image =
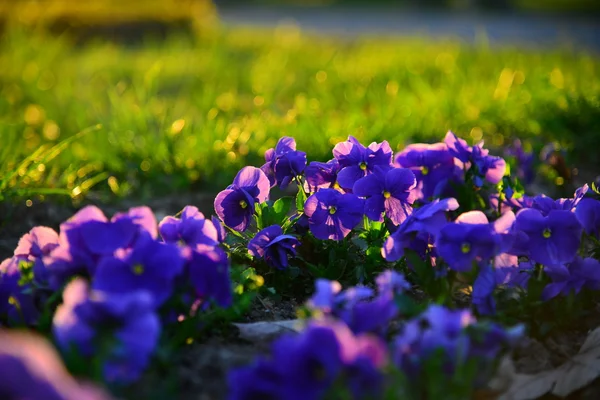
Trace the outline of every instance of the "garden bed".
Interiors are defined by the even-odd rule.
[[[507,150],[505,159],[491,154],[479,143],[472,146],[449,131],[439,144],[411,144],[395,155],[387,141],[365,145],[352,137],[335,145],[330,162],[310,162],[291,137],[283,137],[266,154],[263,166],[244,166],[229,185],[215,196],[156,198],[143,208],[131,203],[101,208],[83,204],[71,217],[74,208],[46,203],[7,207],[11,220],[22,221],[4,233],[1,251],[13,245],[14,255],[2,263],[0,279],[0,320],[6,327],[22,327],[52,340],[61,356],[51,356],[79,380],[91,382],[108,396],[127,398],[285,398],[481,398],[520,399],[559,396],[582,399],[599,395],[597,360],[600,356],[600,241],[600,193],[595,185],[579,187],[571,197],[560,199],[526,194],[522,184],[532,179],[532,156],[517,143]],[[66,393],[90,392],[71,379],[38,375],[43,366],[26,351],[13,361],[24,365],[19,379],[36,378],[34,398],[51,387]],[[34,227],[17,243],[9,240],[21,229],[40,224],[51,227]],[[6,384],[10,394],[25,388]],[[25,340],[14,334],[9,341]]]

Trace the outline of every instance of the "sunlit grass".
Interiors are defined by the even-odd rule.
[[[290,26],[271,31],[239,29],[206,33],[198,37],[176,36],[134,47],[96,41],[73,47],[67,37],[57,38],[12,30],[0,39],[0,135],[21,135],[22,139],[12,145],[11,156],[23,159],[45,143],[55,143],[98,123],[104,128],[79,138],[50,164],[77,179],[45,174],[46,186],[73,190],[84,179],[100,174],[110,178],[95,187],[120,195],[156,193],[202,187],[212,189],[228,184],[238,168],[249,163],[260,166],[263,152],[284,134],[296,137],[299,148],[307,151],[310,159],[329,159],[331,146],[351,134],[364,142],[388,139],[396,150],[413,141],[438,141],[449,128],[474,142],[484,137],[491,146],[503,146],[513,137],[525,138],[537,149],[550,140],[558,140],[573,151],[576,162],[593,162],[600,141],[599,64],[597,56],[566,49],[547,52],[489,48],[483,43],[473,47],[450,41],[366,38],[353,42],[307,35]]]

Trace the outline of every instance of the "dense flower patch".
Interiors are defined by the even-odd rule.
[[[510,174],[511,164],[523,180],[531,176],[531,157],[516,146],[506,159],[491,155],[481,142],[472,147],[449,131],[442,143],[410,145],[395,155],[386,141],[365,146],[353,137],[336,145],[330,162],[309,162],[292,138],[284,137],[266,153],[263,167],[244,166],[229,186],[215,197],[214,206],[218,218],[207,218],[193,205],[158,222],[149,207],[136,207],[108,218],[98,207],[86,206],[61,225],[59,232],[38,226],[21,238],[13,256],[0,264],[0,322],[7,327],[27,327],[52,337],[70,371],[116,389],[139,381],[161,346],[176,350],[216,322],[235,319],[254,294],[263,290],[283,296],[314,291],[300,312],[305,327],[299,335],[285,335],[273,343],[271,355],[230,373],[231,399],[270,398],[287,399],[404,397],[411,398],[438,398],[442,389],[445,398],[465,398],[491,378],[498,359],[527,329],[536,334],[554,327],[543,314],[560,312],[575,319],[600,290],[600,202],[596,187],[578,189],[572,198],[555,200],[543,195],[526,196],[518,179]],[[36,381],[51,394],[79,384],[37,375],[35,364],[2,349],[0,363],[21,382]],[[457,307],[456,293],[470,294],[471,309]],[[274,202],[268,199],[275,186],[285,194]],[[9,384],[0,392],[25,397]],[[415,290],[425,293],[427,301],[415,299]],[[296,185],[295,198],[285,195]],[[89,393],[105,396],[91,387]]]

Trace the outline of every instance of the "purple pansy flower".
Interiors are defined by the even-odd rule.
[[[296,237],[291,235],[284,235],[282,229],[279,225],[272,225],[260,231],[249,241],[248,246],[249,253],[255,257],[262,258],[270,266],[279,269],[285,269],[288,265],[288,256],[296,256],[296,248],[300,243]]]
[[[489,224],[484,214],[479,211],[473,211],[461,214],[457,219],[455,223],[446,225],[440,230],[435,243],[438,255],[442,257],[448,264],[453,269],[460,272],[466,272],[471,270],[473,266],[473,262],[485,263],[502,251],[505,246],[503,238],[496,230],[493,224]]]
[[[558,267],[560,268],[548,267],[544,268],[544,272],[551,277],[552,282],[545,287],[542,293],[542,300],[546,301],[560,294],[566,296],[572,291],[577,295],[584,286],[594,290],[600,289],[600,261],[592,258],[585,258],[577,257],[566,267]]]
[[[356,138],[349,136],[348,140],[337,144],[333,150],[334,157],[338,160],[340,168],[337,178],[339,185],[346,190],[351,190],[355,182],[359,179],[372,172],[377,165],[387,167],[391,165],[392,157],[393,152],[388,142],[384,141],[380,144],[373,142],[367,147],[361,144]]]
[[[519,262],[518,257],[507,253],[503,253],[495,257],[494,266],[496,285],[503,285],[507,287],[520,287],[524,289],[526,288],[535,266],[531,261],[523,261]]]
[[[385,346],[379,338],[365,335],[355,336],[344,324],[327,320],[312,323],[298,335],[283,335],[272,344],[272,355],[271,359],[259,358],[250,366],[232,370],[228,379],[232,389],[229,398],[234,400],[260,398],[265,399],[279,399],[298,400],[323,398],[337,380],[341,378],[345,380],[352,379],[348,383],[354,398],[375,396],[380,392],[383,379],[380,370],[388,360]]]
[[[156,307],[160,306],[171,294],[175,278],[183,271],[184,261],[179,249],[175,245],[158,242],[146,234],[139,237],[131,249],[118,251],[112,256],[103,258],[99,263],[93,282],[94,289],[110,293],[124,294],[134,290],[145,290],[152,294]]]
[[[475,306],[479,314],[484,315],[491,315],[495,314],[496,306],[495,300],[493,296],[493,293],[496,287],[496,276],[491,265],[488,264],[481,267],[473,285],[472,298],[472,302]]]
[[[158,237],[157,221],[155,215],[149,207],[145,206],[141,206],[139,207],[130,208],[127,212],[121,213],[116,213],[111,220],[113,222],[126,219],[131,221],[143,230],[147,232],[154,238]]]
[[[513,145],[506,147],[505,154],[510,157],[514,157],[517,164],[517,169],[516,174],[518,178],[526,184],[532,183],[534,179],[535,172],[533,167],[534,157],[533,152],[525,152],[525,151],[521,142],[519,139],[515,139],[512,144]]]
[[[304,190],[309,193],[313,193],[322,188],[335,188],[340,186],[337,183],[337,175],[340,168],[338,160],[335,158],[325,163],[316,161],[312,161],[306,168],[304,172],[305,181],[304,184]]]
[[[213,300],[222,307],[227,307],[231,305],[233,298],[230,275],[229,260],[226,253],[220,248],[211,246],[200,245],[193,249],[187,249],[184,253],[187,260],[186,267],[188,279],[201,301]]]
[[[79,278],[68,284],[63,294],[63,302],[56,311],[53,321],[53,333],[59,346],[66,351],[74,347],[83,357],[103,357],[102,368],[104,378],[109,382],[131,383],[137,380],[148,364],[150,357],[157,345],[160,332],[160,325],[158,317],[154,312],[154,302],[150,293],[145,291],[129,291],[124,294],[111,294],[95,291],[88,292],[87,284],[83,279]],[[110,347],[99,352],[106,343],[110,343]]]
[[[226,189],[217,194],[214,202],[214,206],[216,213],[223,222],[232,229],[239,231],[245,231],[255,210],[255,203],[261,203],[268,199],[270,187],[269,180],[262,170],[249,166],[241,169],[236,176],[232,184]]]
[[[265,153],[265,158],[266,162],[261,168],[269,180],[271,187],[278,185],[282,190],[288,186],[292,179],[301,174],[306,166],[306,152],[296,151],[296,144],[294,139],[290,137],[281,137],[275,148],[268,149]]]
[[[534,197],[532,201],[531,208],[537,209],[545,216],[554,210],[575,211],[577,206],[582,200],[589,189],[588,185],[586,184],[575,191],[573,198],[563,198],[555,200],[543,194]]]
[[[415,176],[410,169],[404,168],[384,168],[380,166],[375,166],[372,174],[366,176],[356,181],[352,189],[353,193],[361,197],[366,197],[365,206],[365,215],[372,220],[377,221],[383,221],[382,216],[384,212],[393,223],[397,225],[401,224],[412,212],[412,205],[415,199],[415,195],[412,191],[416,184]]]
[[[428,200],[436,194],[441,186],[456,175],[454,158],[450,153],[445,143],[425,144],[410,144],[401,152],[396,155],[395,160],[395,164],[400,167],[411,169],[416,178],[417,185],[415,189],[416,198],[424,200]]]
[[[43,226],[39,226],[33,228],[30,232],[24,235],[20,240],[14,252],[14,256],[21,258],[33,263],[33,267],[34,279],[37,284],[42,286],[46,284],[48,276],[47,269],[42,259],[48,256],[59,244],[59,239],[58,235],[53,229]]]
[[[362,219],[364,207],[363,201],[353,194],[343,194],[334,189],[321,189],[307,199],[304,206],[304,211],[309,219],[309,227],[312,234],[317,238],[323,240],[331,239],[334,240],[342,240]]]
[[[39,311],[36,306],[33,294],[27,292],[33,291],[33,287],[29,282],[25,283],[21,282],[22,278],[21,263],[27,265],[28,261],[22,257],[14,256],[0,263],[0,318],[5,320],[9,326],[22,324],[31,325],[35,323],[39,315]]]
[[[455,198],[449,198],[448,199],[436,200],[419,208],[414,210],[407,220],[402,223],[397,230],[390,235],[386,240],[382,249],[382,255],[388,262],[396,261],[402,257],[406,248],[411,248],[415,240],[424,241],[428,242],[431,236],[434,240],[442,227],[448,224],[446,212],[458,209],[459,205]]]
[[[499,183],[504,175],[506,170],[506,161],[500,157],[490,156],[488,150],[483,148],[483,141],[472,147],[467,145],[466,141],[457,137],[450,130],[445,137],[444,141],[452,155],[463,163],[470,167],[476,167],[475,181],[474,182],[476,186],[483,186],[483,178],[493,184]]]
[[[12,400],[34,399],[55,400],[110,400],[109,396],[100,389],[90,385],[81,384],[69,375],[52,345],[42,338],[27,332],[0,330],[0,373],[3,378],[0,382],[0,395],[3,399]]]
[[[585,198],[580,201],[575,210],[575,215],[583,228],[587,234],[598,237],[600,233],[600,201],[590,198]]]
[[[220,225],[218,229],[214,221],[206,219],[196,206],[186,206],[181,212],[181,218],[169,216],[165,217],[159,224],[159,229],[161,236],[166,243],[182,243],[189,246],[195,246],[199,244],[208,245],[216,245],[220,243],[219,233]]]
[[[76,275],[94,275],[97,264],[103,257],[110,256],[117,250],[129,247],[143,231],[147,236],[153,233],[145,230],[143,221],[148,221],[143,216],[141,217],[134,211],[134,216],[118,215],[110,222],[100,209],[94,206],[86,206],[68,220],[60,225],[59,245],[52,250],[49,255],[43,257],[43,262],[47,266],[48,280],[51,288],[57,289],[72,277]]]
[[[574,259],[580,244],[582,229],[574,213],[570,211],[552,210],[546,217],[538,209],[524,209],[517,213],[515,228],[526,235],[518,246],[522,255],[528,255],[532,260],[548,266],[553,266],[568,263]]]

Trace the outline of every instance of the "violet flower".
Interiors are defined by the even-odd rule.
[[[186,266],[187,275],[185,275],[195,291],[196,296],[203,302],[211,300],[215,301],[220,307],[227,307],[231,305],[233,300],[232,286],[230,275],[229,260],[226,253],[221,248],[217,247],[199,245],[195,248],[184,251],[184,255],[187,261]]]
[[[282,229],[279,225],[272,225],[258,232],[248,243],[248,250],[251,255],[255,257],[264,259],[268,266],[279,269],[285,269],[288,265],[288,256],[294,257],[296,254],[296,247],[301,244],[296,237],[291,235],[284,235]]]
[[[456,158],[470,168],[475,168],[475,185],[479,187],[483,185],[483,178],[494,185],[499,183],[504,175],[506,170],[506,161],[500,157],[490,156],[488,150],[483,148],[483,141],[474,146],[468,146],[467,142],[459,138],[449,130],[444,140],[445,143],[448,147],[449,152]]]
[[[559,295],[567,296],[570,293],[578,294],[584,286],[594,290],[600,290],[600,261],[592,258],[585,258],[577,257],[565,267],[548,267],[544,268],[544,272],[551,278],[552,282],[545,287],[542,293],[542,300],[546,301]]]
[[[337,179],[337,175],[340,169],[338,160],[335,158],[325,163],[316,161],[311,161],[304,171],[305,182],[304,183],[304,190],[309,193],[313,193],[322,188],[338,188]]]
[[[281,189],[285,189],[294,178],[302,173],[306,165],[306,152],[296,151],[296,144],[294,139],[290,137],[281,137],[275,148],[268,149],[265,153],[265,158],[266,162],[261,168],[269,180],[271,187],[278,185]]]
[[[478,211],[472,211],[462,214],[457,218],[456,223],[445,225],[440,231],[436,239],[435,245],[438,255],[442,257],[448,264],[453,269],[459,272],[467,272],[471,270],[474,262],[481,263],[485,263],[495,256],[502,252],[505,247],[504,238],[496,232],[493,225],[488,223],[487,219],[484,214]]]
[[[352,379],[348,383],[354,398],[377,396],[382,388],[383,378],[380,371],[387,361],[387,354],[384,343],[376,337],[364,335],[355,335],[343,324],[327,320],[309,324],[299,335],[285,335],[278,338],[272,345],[272,355],[269,359],[259,358],[250,366],[232,370],[228,378],[231,390],[228,398],[232,400],[260,398],[265,400],[270,398],[286,400],[319,399],[326,395],[336,381],[343,379]]]
[[[575,210],[575,215],[583,228],[588,235],[598,237],[600,233],[600,201],[590,198],[585,198],[580,201]]]
[[[223,222],[232,229],[239,231],[244,231],[249,225],[251,218],[255,211],[255,203],[261,203],[267,200],[270,188],[269,180],[262,170],[257,168],[248,166],[241,169],[236,176],[232,184],[226,189],[217,194],[214,202],[214,206],[216,213]]]
[[[415,195],[412,191],[416,184],[415,176],[410,169],[404,168],[384,168],[380,166],[375,166],[372,173],[356,181],[352,189],[353,193],[361,197],[366,197],[365,206],[365,215],[370,219],[374,221],[383,221],[382,215],[385,214],[394,224],[399,225],[412,213],[412,205],[415,199]]]
[[[27,265],[28,261],[22,257],[14,256],[0,263],[0,319],[4,320],[9,326],[20,325],[32,325],[36,322],[39,315],[39,311],[36,306],[34,297],[32,293],[33,287],[30,282],[22,282],[23,278],[21,265]]]
[[[375,166],[387,167],[391,165],[393,151],[386,140],[379,144],[374,142],[367,147],[361,144],[356,138],[349,136],[348,140],[337,144],[333,150],[334,157],[338,160],[340,168],[337,178],[339,185],[345,190],[351,190],[355,182],[359,179],[374,171]]]
[[[364,205],[363,201],[353,194],[342,194],[334,189],[321,189],[307,199],[304,206],[304,211],[309,219],[309,227],[312,234],[317,238],[323,240],[331,239],[340,241],[362,220]]]
[[[0,382],[0,397],[4,399],[14,399],[18,400],[27,399],[62,400],[109,400],[110,396],[100,389],[88,384],[82,384],[78,382],[69,375],[52,345],[42,338],[23,331],[14,331],[0,330],[0,372],[3,378]]]
[[[215,221],[206,219],[196,206],[186,206],[181,212],[181,218],[169,216],[163,218],[159,225],[159,229],[161,236],[166,243],[182,243],[189,246],[195,246],[199,244],[208,245],[216,245],[220,243],[219,227],[215,226]]]
[[[430,238],[435,239],[440,231],[448,222],[446,212],[458,209],[459,205],[455,198],[448,198],[450,199],[436,200],[419,208],[415,209],[411,215],[387,238],[382,249],[382,255],[387,261],[391,262],[396,261],[403,257],[405,249],[414,247],[415,239],[419,242],[429,242]]]
[[[94,357],[102,360],[102,370],[105,381],[117,383],[131,383],[137,380],[146,367],[157,345],[160,333],[160,325],[158,317],[154,312],[154,302],[150,293],[143,291],[131,291],[120,295],[94,291],[89,292],[85,281],[80,278],[69,283],[63,294],[63,304],[57,308],[53,321],[53,332],[58,345],[65,351],[75,348],[82,357]]]
[[[526,255],[536,262],[549,266],[554,266],[568,263],[574,259],[578,250],[581,238],[582,228],[573,212],[557,210],[550,211],[546,217],[538,209],[525,209],[517,212],[515,228],[526,235],[518,245],[520,255]]]
[[[450,153],[445,143],[425,144],[410,144],[401,152],[396,155],[395,160],[395,164],[400,167],[409,168],[415,175],[417,184],[415,189],[415,194],[417,199],[428,201],[439,192],[442,186],[456,175],[454,158]]]
[[[147,234],[140,236],[131,249],[119,251],[112,256],[103,258],[99,263],[93,282],[93,288],[100,291],[117,294],[125,294],[131,291],[140,290],[145,290],[152,294],[156,308],[164,303],[171,294],[175,278],[183,271],[184,261],[179,250],[175,245],[158,242]]]
[[[59,244],[59,239],[58,235],[53,229],[43,226],[39,226],[32,229],[20,239],[14,252],[14,256],[21,258],[33,263],[33,278],[37,284],[45,286],[47,282],[48,276],[47,268],[42,259],[48,256]]]
[[[110,256],[117,250],[127,248],[134,242],[139,234],[143,232],[149,236],[154,232],[147,232],[143,226],[145,219],[134,212],[135,216],[116,215],[112,221],[108,220],[100,209],[94,206],[86,206],[60,226],[59,245],[52,250],[49,255],[43,257],[43,262],[47,266],[48,280],[51,288],[58,289],[72,277],[77,275],[90,276],[94,275],[98,263],[103,257]]]

